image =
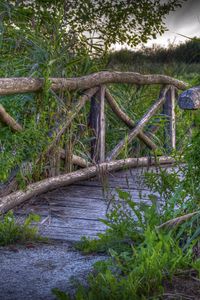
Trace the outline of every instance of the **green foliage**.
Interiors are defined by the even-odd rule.
[[[96,299],[100,300],[107,299],[145,299],[148,297],[154,297],[163,293],[162,282],[165,278],[171,278],[174,273],[179,269],[189,268],[192,260],[191,251],[184,253],[177,243],[171,238],[170,234],[164,235],[151,230],[150,228],[147,228],[144,233],[144,241],[137,246],[134,245],[129,248],[129,251],[117,253],[113,249],[109,251],[111,258],[105,262],[100,262],[95,265],[96,273],[90,275],[88,279],[89,287],[87,288],[80,286],[73,299],[92,299],[90,300]],[[57,293],[58,299],[71,299],[70,297],[63,298]]]
[[[167,48],[164,48],[156,45],[156,46],[150,48],[144,47],[137,51],[133,51],[126,49],[118,50],[120,51],[110,52],[108,60],[110,65],[115,65],[130,66],[130,62],[132,65],[143,64],[149,64],[147,63],[156,64],[160,64],[171,65],[174,63],[179,64],[183,63],[188,64],[200,64],[200,40],[196,38],[193,39],[178,45],[169,44]]]
[[[32,226],[32,223],[39,222],[40,219],[38,215],[31,214],[25,219],[23,223],[21,223],[17,222],[12,211],[9,211],[5,216],[1,217],[0,222],[0,246],[6,246],[12,244],[20,243],[24,243],[30,241],[39,240],[40,238],[38,234],[38,230],[36,226]]]
[[[198,205],[199,200],[200,196],[200,153],[199,149],[200,141],[200,134],[198,131],[193,137],[191,142],[188,146],[185,151],[185,159],[187,163],[184,174],[185,175],[185,179],[183,183],[183,185],[189,196],[193,198],[194,203]]]
[[[181,225],[172,227],[171,231],[167,230],[158,230],[157,226],[168,220],[169,216],[175,216],[176,214],[184,211],[183,206],[177,210],[175,198],[172,200],[173,194],[180,182],[177,178],[177,173],[172,173],[166,181],[167,174],[164,170],[159,177],[159,182],[156,182],[156,177],[147,177],[149,182],[153,183],[153,189],[170,200],[170,204],[163,207],[161,212],[157,210],[157,199],[150,197],[153,205],[147,205],[134,202],[129,193],[121,190],[117,190],[119,198],[121,202],[116,201],[112,202],[113,207],[107,215],[107,220],[102,220],[108,227],[105,233],[100,235],[98,240],[89,240],[84,237],[78,245],[78,249],[86,253],[106,251],[110,258],[105,261],[96,263],[94,272],[89,275],[88,280],[88,284],[85,288],[80,282],[75,295],[71,296],[55,288],[54,293],[58,299],[94,300],[117,299],[159,299],[164,292],[163,283],[166,280],[172,280],[176,273],[192,268],[200,274],[199,251],[199,239],[200,233],[199,212],[190,219]]]
[[[76,244],[76,248],[84,252],[84,253],[97,252],[101,253],[107,251],[111,248],[119,253],[126,250],[130,248],[130,245],[134,244],[138,244],[142,242],[144,238],[144,233],[147,227],[153,229],[155,225],[158,225],[160,221],[160,217],[157,211],[157,205],[153,198],[152,201],[152,205],[148,205],[144,203],[140,203],[134,202],[129,192],[118,189],[117,192],[118,196],[121,201],[115,200],[113,197],[111,205],[112,206],[106,216],[106,220],[103,219],[101,220],[108,228],[105,233],[98,235],[99,239],[95,240],[90,240],[85,237],[82,238],[81,241]]]
[[[131,2],[126,0],[120,1],[104,1],[100,0],[78,1],[71,0],[67,1],[62,0],[56,1],[33,0],[28,2],[20,1],[3,1],[0,8],[3,12],[4,22],[10,22],[25,32],[27,29],[31,31],[41,31],[51,39],[54,32],[58,27],[59,29],[56,39],[61,40],[70,45],[72,51],[83,51],[83,48],[90,50],[88,51],[98,53],[107,50],[110,45],[117,43],[128,44],[134,46],[142,42],[146,42],[150,38],[155,38],[157,34],[161,34],[165,31],[164,20],[165,16],[179,7],[185,1],[181,0],[177,1],[169,0],[164,4],[157,0],[153,1],[144,0]]]

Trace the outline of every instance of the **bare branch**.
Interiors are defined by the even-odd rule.
[[[133,129],[135,126],[135,124],[133,120],[130,119],[128,115],[123,112],[117,103],[109,92],[110,91],[106,90],[106,98],[111,108],[116,115],[131,129]],[[148,136],[141,131],[140,131],[137,137],[147,145],[150,149],[154,150],[157,148],[156,144],[152,141],[151,140]]]
[[[81,77],[75,78],[49,78],[51,85],[51,89],[55,91],[58,90],[82,90],[91,88],[99,85],[111,83],[125,83],[141,85],[162,84],[169,85],[173,85],[179,89],[183,90],[187,88],[188,85],[184,82],[173,78],[168,76],[162,75],[153,74],[149,75],[143,75],[138,73],[130,72],[117,72],[104,71],[95,73]],[[22,78],[0,78],[0,95],[5,95],[23,93],[28,93],[41,91],[44,85],[44,79],[34,78],[20,77]]]
[[[164,103],[165,99],[166,92],[168,91],[169,87],[168,85],[167,87],[165,87],[161,93],[161,94],[158,99],[152,106],[148,111],[137,124],[134,128],[135,129],[131,130],[127,137],[126,137],[119,142],[113,150],[109,153],[107,157],[107,161],[110,161],[116,158],[122,150],[126,144],[126,143],[130,143],[139,133],[143,129],[145,125],[155,113],[161,106]]]
[[[7,125],[14,131],[17,132],[22,131],[22,126],[15,121],[6,111],[2,105],[0,105],[0,120]]]
[[[4,213],[31,198],[39,195],[48,191],[50,191],[60,187],[69,185],[78,181],[91,178],[96,176],[102,169],[104,173],[108,172],[115,171],[126,168],[146,166],[161,164],[168,164],[176,162],[173,158],[164,156],[163,157],[159,157],[155,159],[154,157],[146,158],[148,157],[136,158],[130,158],[122,160],[114,161],[107,163],[102,163],[96,166],[91,166],[91,167],[80,170],[70,173],[57,176],[42,180],[38,182],[31,184],[27,186],[26,190],[22,191],[21,190],[0,198],[0,212]]]

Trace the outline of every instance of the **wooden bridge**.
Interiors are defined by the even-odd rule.
[[[169,156],[154,156],[158,146],[152,141],[150,133],[151,127],[147,133],[143,131],[149,120],[161,109],[167,120],[165,131],[165,146],[168,154],[176,148],[176,129],[175,106],[178,95],[178,90],[184,90],[188,87],[184,82],[162,75],[144,75],[128,72],[100,72],[83,77],[66,79],[60,78],[50,78],[51,85],[50,90],[54,92],[61,91],[75,92],[79,94],[80,99],[73,104],[71,109],[67,114],[65,121],[59,127],[54,130],[54,137],[43,154],[37,159],[36,164],[40,164],[42,159],[49,163],[49,177],[37,182],[32,183],[23,190],[19,190],[15,176],[11,177],[9,181],[0,185],[0,212],[4,213],[14,208],[17,216],[22,218],[31,212],[41,215],[40,229],[43,235],[56,239],[69,240],[77,240],[84,235],[96,237],[97,233],[105,230],[105,226],[98,219],[104,218],[107,210],[112,207],[112,199],[117,197],[116,188],[128,190],[136,201],[149,201],[148,195],[151,193],[144,182],[144,171],[148,169],[155,171],[157,165],[170,169],[175,159]],[[137,86],[154,84],[161,85],[160,92],[156,101],[136,124],[131,119],[119,106],[105,85],[112,83],[121,83],[136,84]],[[62,137],[68,134],[70,126],[87,102],[90,103],[89,125],[92,129],[93,137],[91,144],[91,156],[89,160],[70,152],[70,142],[63,150],[61,141]],[[0,83],[0,95],[9,95],[13,94],[38,92],[42,90],[45,83],[43,79],[27,78],[1,78]],[[110,152],[106,154],[106,121],[105,108],[108,104],[117,117],[127,125],[130,131]],[[136,138],[140,139],[152,152],[151,157],[134,157],[117,159],[128,145],[132,148],[132,141]],[[182,93],[178,101],[181,108],[186,109],[200,109],[200,89],[196,87]],[[15,133],[23,130],[22,126],[7,113],[1,105],[0,110],[0,120],[9,126]],[[61,161],[64,161],[65,170],[61,169]],[[154,127],[152,132],[156,132]]]

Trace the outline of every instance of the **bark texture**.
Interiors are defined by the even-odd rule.
[[[0,120],[7,125],[15,132],[23,131],[22,130],[22,126],[9,115],[6,111],[2,105],[0,105]]]
[[[165,75],[153,75],[155,74],[147,75],[143,75],[138,73],[130,72],[117,72],[103,71],[101,72],[95,73],[85,76],[74,78],[50,78],[51,84],[51,89],[55,91],[58,90],[82,90],[91,88],[99,85],[111,83],[127,83],[141,85],[162,84],[169,85],[173,85],[179,89],[183,90],[187,88],[188,85],[184,82]],[[0,78],[0,95],[5,95],[21,93],[28,93],[41,91],[44,85],[44,79],[36,78],[32,78],[22,77],[20,78]]]
[[[154,157],[130,158],[122,160],[114,161],[107,163],[102,163],[96,166],[92,166],[88,168],[70,173],[61,175],[54,177],[42,180],[38,182],[31,184],[27,186],[26,190],[22,191],[21,190],[13,193],[5,197],[0,197],[0,212],[4,213],[31,198],[37,196],[41,194],[60,187],[69,185],[76,182],[94,177],[100,172],[106,174],[107,172],[111,172],[119,170],[124,168],[128,168],[146,166],[161,164],[168,164],[176,162],[173,158],[164,156],[156,159]]]
[[[150,119],[163,104],[165,101],[166,92],[168,91],[169,87],[167,86],[162,90],[161,94],[158,99],[152,106],[148,111],[137,124],[130,132],[127,137],[126,137],[119,142],[116,146],[108,155],[106,160],[109,161],[113,160],[114,159],[118,156],[125,146],[127,142],[128,144],[139,134],[146,124]]]
[[[106,98],[110,106],[113,111],[118,117],[120,119],[131,129],[133,129],[135,126],[136,125],[132,119],[125,113],[121,109],[115,100],[109,92],[110,91],[106,90]],[[153,150],[155,150],[157,147],[155,143],[145,134],[141,131],[140,130],[137,137],[146,144],[147,147]]]
[[[180,95],[178,99],[178,103],[180,108],[186,110],[195,110],[200,109],[200,86],[196,86],[198,87],[193,87],[185,91]]]

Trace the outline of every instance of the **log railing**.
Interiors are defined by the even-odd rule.
[[[155,151],[158,147],[148,134],[143,131],[149,120],[160,110],[167,116],[167,122],[165,130],[165,142],[168,153],[176,147],[175,108],[175,103],[177,96],[177,90],[186,90],[187,84],[179,80],[163,75],[143,75],[131,72],[109,72],[105,71],[86,76],[75,78],[49,78],[51,91],[73,91],[78,90],[80,97],[76,104],[67,114],[67,121],[62,124],[62,128],[57,131],[55,137],[42,155],[43,159],[45,155],[51,157],[53,149],[58,146],[61,139],[71,125],[75,118],[88,101],[90,105],[89,124],[95,137],[91,143],[91,159],[88,161],[72,153],[71,159],[72,163],[84,168],[83,177],[81,174],[80,178],[88,178],[96,175],[98,170],[98,166],[112,170],[120,169],[126,165],[133,166],[137,165],[137,158],[133,158],[116,161],[124,148],[136,138],[140,140],[151,150]],[[125,113],[115,100],[108,89],[107,84],[122,83],[139,85],[147,85],[156,84],[161,86],[159,95],[157,99],[140,120],[136,123]],[[4,197],[0,198],[0,212],[12,207],[12,204],[6,205],[7,201],[18,204],[27,199],[35,195],[44,191],[51,186],[51,182],[54,182],[53,187],[60,186],[71,183],[75,180],[75,172],[67,174],[66,178],[57,173],[54,181],[45,179],[45,188],[43,185],[34,183],[30,186],[30,193],[26,192],[16,192]],[[38,92],[42,90],[45,84],[44,79],[30,78],[0,78],[0,95],[9,95],[14,94]],[[130,130],[127,136],[122,139],[109,153],[106,153],[106,118],[105,107],[107,104],[113,112]],[[9,126],[14,131],[20,131],[24,129],[0,106],[0,120]],[[160,157],[159,161],[163,163],[171,163],[173,160],[170,156]],[[59,148],[59,159],[66,158],[65,150]],[[142,165],[148,164],[149,160],[141,157]],[[39,186],[38,192],[33,192],[36,186]],[[42,158],[38,157],[37,164]],[[182,103],[180,97],[178,102]],[[153,158],[151,161],[156,162]]]
[[[144,127],[154,114],[163,106],[163,112],[167,117],[167,125],[165,129],[165,134],[166,148],[170,150],[175,148],[176,141],[175,124],[175,101],[177,89],[186,89],[187,84],[179,80],[163,75],[142,75],[138,73],[128,72],[112,72],[104,71],[101,72],[77,78],[50,78],[51,86],[50,88],[55,91],[60,90],[83,90],[83,94],[73,109],[69,112],[67,121],[57,133],[55,138],[46,150],[46,154],[50,154],[52,149],[58,144],[61,138],[80,111],[85,105],[87,101],[91,100],[90,119],[90,125],[95,135],[95,139],[91,145],[91,158],[94,163],[101,163],[105,161],[110,161],[117,158],[123,149],[125,145],[130,143],[137,137],[150,149],[155,151],[157,146],[148,135],[143,132]],[[137,124],[121,109],[105,85],[111,83],[126,83],[140,85],[149,85],[154,84],[163,85],[157,100]],[[130,130],[128,136],[121,140],[110,153],[105,154],[105,137],[106,139],[105,124],[106,120],[105,113],[105,101],[109,105],[116,116],[127,125]],[[44,80],[36,78],[0,78],[0,95],[6,95],[35,92],[41,91],[44,85]],[[0,120],[10,126],[13,131],[21,131],[22,127],[10,116],[6,112],[4,108],[0,105]]]

